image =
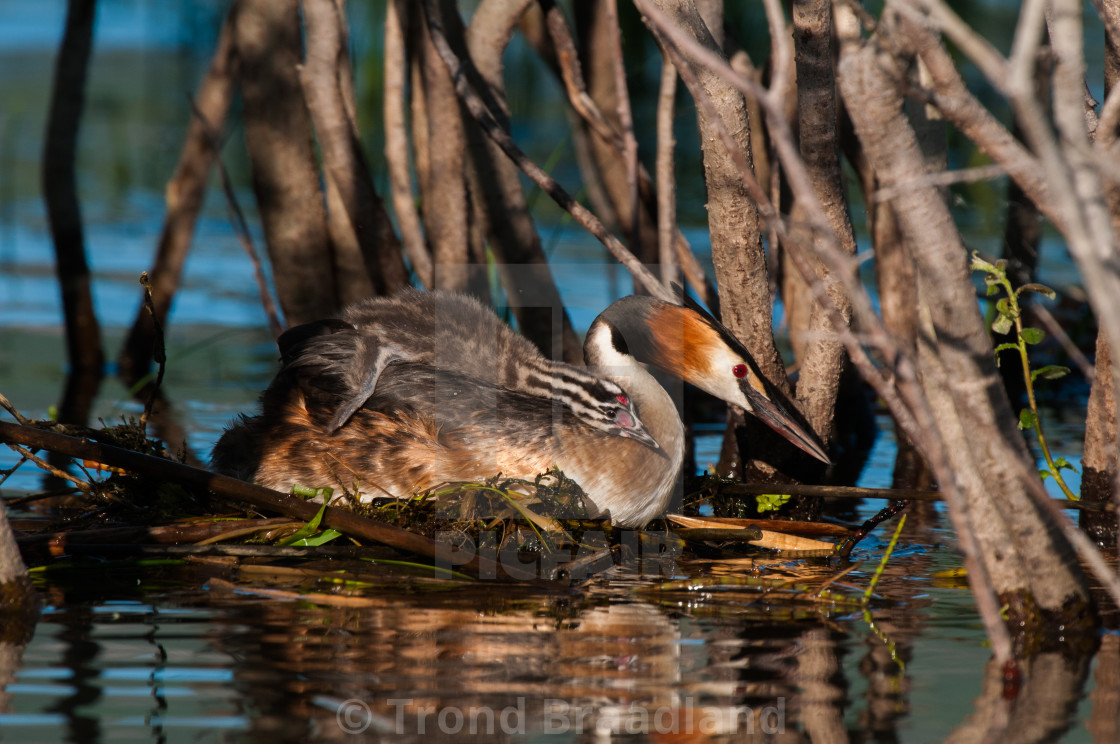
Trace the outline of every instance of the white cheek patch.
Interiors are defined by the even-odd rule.
[[[627,369],[633,366],[632,358],[626,355],[621,354],[616,350],[611,342],[611,330],[605,324],[601,324],[591,330],[587,345],[595,351],[596,355],[595,363],[598,367],[620,369]]]
[[[749,411],[753,410],[747,398],[741,389],[739,378],[735,377],[733,370],[737,365],[746,365],[748,370],[746,378],[751,386],[758,390],[757,381],[743,359],[726,346],[721,344],[709,358],[709,379],[703,381],[699,386],[711,394],[724,400],[735,404]]]

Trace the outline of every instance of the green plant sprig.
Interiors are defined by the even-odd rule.
[[[1061,476],[1061,469],[1076,470],[1064,457],[1053,458],[1042,429],[1033,383],[1038,379],[1058,379],[1068,374],[1069,368],[1056,365],[1047,365],[1035,370],[1031,369],[1027,347],[1039,343],[1046,337],[1041,329],[1023,326],[1019,298],[1024,292],[1035,292],[1053,300],[1056,296],[1054,290],[1042,284],[1028,283],[1016,289],[1012,286],[1006,271],[1007,261],[1002,259],[990,264],[973,251],[971,271],[984,271],[988,297],[998,294],[1002,291],[1006,296],[997,300],[995,307],[997,314],[990,327],[995,334],[1008,335],[1013,327],[1015,331],[1014,341],[998,344],[994,350],[996,355],[1005,350],[1018,350],[1029,406],[1019,412],[1019,429],[1033,428],[1048,468],[1039,472],[1042,477],[1052,476],[1068,500],[1079,500]]]
[[[904,660],[899,656],[896,644],[875,622],[870,611],[870,601],[886,567],[896,547],[907,518],[905,514],[899,520],[890,541],[879,562],[864,593],[860,599],[863,619],[868,624],[869,628],[884,644],[887,648],[891,658],[896,664],[900,671],[900,675],[905,673],[906,666]]]

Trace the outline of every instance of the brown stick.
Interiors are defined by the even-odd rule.
[[[622,131],[629,201],[631,249],[636,255],[644,255],[641,242],[641,218],[639,210],[638,145],[634,132],[634,128],[621,43],[621,30],[618,18],[617,0],[606,0],[606,10],[612,38],[610,53],[614,76],[614,84],[617,100],[617,113],[620,127]]]
[[[400,244],[374,186],[358,134],[356,123],[349,114],[344,92],[352,75],[346,50],[347,39],[344,30],[344,9],[333,0],[302,0],[303,16],[306,29],[306,62],[299,75],[318,138],[328,185],[337,191],[343,214],[329,213],[335,247],[336,279],[343,304],[359,299],[373,291],[383,295],[395,292],[408,284]]]
[[[662,283],[670,285],[678,281],[680,268],[675,249],[676,235],[678,231],[676,207],[676,190],[674,160],[675,141],[673,122],[676,98],[677,71],[668,54],[662,53],[662,72],[658,99],[657,118],[657,144],[656,167],[658,203],[657,213],[658,223],[658,251]]]
[[[576,364],[583,364],[582,344],[572,325],[553,277],[525,195],[521,173],[496,144],[468,121],[467,132],[469,173],[473,206],[478,225],[486,234],[519,329],[548,356]],[[467,54],[464,64],[472,77],[479,76],[478,90],[484,92],[486,106],[508,127],[508,109],[503,72],[502,57],[521,17],[532,0],[483,0],[475,11],[465,35]],[[528,304],[517,298],[532,298]],[[554,323],[555,314],[559,316],[560,323]]]
[[[28,461],[59,479],[73,483],[75,487],[88,493],[91,489],[89,484],[50,464],[23,447],[15,444],[8,444],[9,447],[23,458],[23,461]]]
[[[611,234],[594,215],[574,199],[550,176],[525,155],[504,129],[500,126],[473,89],[458,58],[448,44],[436,12],[435,0],[424,0],[430,33],[437,50],[450,71],[459,97],[482,128],[525,173],[560,206],[590,232],[640,281],[653,296],[668,302],[676,302],[673,293],[661,284],[621,242]]]
[[[457,102],[454,82],[433,44],[429,31],[432,24],[440,22],[445,11],[455,26],[457,36],[462,33],[461,22],[446,0],[440,0],[424,7],[413,6],[413,18],[417,19],[416,32],[422,87],[413,89],[413,98],[422,97],[426,114],[424,131],[416,132],[415,137],[423,137],[429,172],[420,179],[424,224],[433,259],[435,288],[472,293],[484,298],[477,263],[472,267],[471,241],[473,229],[470,212],[470,200],[465,173],[467,144],[463,116]],[[424,161],[417,157],[418,166]],[[425,14],[430,20],[424,23]]]
[[[108,557],[146,556],[181,557],[223,557],[277,559],[292,558],[315,559],[350,559],[354,560],[369,559],[373,551],[384,550],[376,547],[339,545],[305,546],[243,545],[180,545],[125,543],[94,543],[68,542],[65,555],[84,555]],[[54,556],[35,549],[30,553],[20,542],[20,548],[29,559],[42,560]]]
[[[179,284],[205,194],[209,170],[218,153],[218,143],[210,136],[209,128],[223,129],[232,97],[234,60],[231,23],[227,16],[208,69],[195,96],[195,105],[202,116],[190,117],[176,169],[165,189],[166,210],[155,257],[148,273],[151,278],[152,313],[142,305],[139,309],[117,359],[120,376],[131,386],[146,374],[152,360],[152,348],[156,325],[164,325]]]
[[[432,259],[425,242],[414,198],[409,167],[405,90],[408,74],[408,59],[406,46],[408,13],[403,0],[390,0],[386,7],[384,50],[385,69],[384,84],[385,88],[384,101],[385,149],[391,196],[404,246],[413,270],[423,287],[429,289],[433,288],[433,272]]]
[[[608,143],[621,155],[626,149],[620,133],[611,125],[587,91],[576,46],[564,15],[552,0],[538,0],[545,15],[546,25],[554,50],[555,67],[566,90],[570,105],[602,142]],[[718,298],[714,287],[708,279],[680,229],[674,225],[673,247],[676,252],[676,263],[680,265],[689,284],[701,300],[719,317]],[[660,204],[655,202],[653,180],[640,160],[638,166],[639,193],[647,209],[660,211]],[[659,190],[655,198],[658,203],[662,198]]]
[[[792,397],[785,367],[775,342],[772,326],[772,303],[762,239],[761,201],[755,197],[743,174],[750,173],[754,179],[748,114],[744,95],[712,69],[690,65],[674,59],[674,63],[697,104],[696,115],[704,150],[703,165],[708,197],[708,219],[713,262],[721,297],[721,320],[749,349],[767,380],[786,396]],[[674,30],[726,63],[720,49],[694,3],[677,0],[658,0],[660,11]],[[753,477],[770,480],[776,475],[774,463],[784,465],[780,458],[784,452],[765,452],[748,463]],[[776,47],[778,34],[771,34]],[[775,51],[775,61],[783,57]],[[702,106],[697,96],[704,96]]]
[[[84,100],[88,63],[90,58],[96,2],[92,0],[70,0],[64,35],[56,62],[42,156],[42,184],[50,231],[54,242],[56,269],[61,290],[65,322],[67,352],[71,369],[59,414],[60,421],[85,424],[103,373],[103,355],[99,325],[92,301],[90,273],[86,258],[83,227],[75,174],[77,142]]]
[[[285,328],[277,313],[277,307],[269,288],[258,253],[255,247],[243,212],[238,201],[227,169],[218,154],[215,160],[220,178],[234,232],[252,264],[259,295],[273,338],[278,338]],[[192,101],[192,111],[201,122],[203,131],[217,153],[219,138],[217,132]]]
[[[0,421],[0,441],[49,450],[71,457],[87,459],[149,476],[175,480],[206,488],[221,496],[304,521],[313,519],[322,506],[260,486],[172,461],[120,448],[39,429]],[[324,513],[322,524],[344,533],[383,544],[434,560],[442,554],[436,542],[424,536],[365,518],[344,509],[329,506]],[[476,575],[480,568],[480,559],[476,556],[459,569]]]
[[[278,300],[287,324],[297,325],[330,316],[339,309],[320,179],[312,142],[312,127],[297,73],[302,48],[298,0],[240,0],[235,5],[233,28],[237,47],[239,82],[242,96],[245,140],[252,168],[252,179]]]
[[[829,220],[834,235],[844,253],[853,257],[856,252],[856,242],[848,211],[839,156],[837,121],[836,81],[832,65],[832,3],[825,0],[794,3],[792,14],[796,55],[799,145],[817,197]],[[831,321],[818,302],[813,302],[809,312],[797,391],[797,397],[807,418],[822,441],[828,443],[833,441],[837,400],[842,372],[847,366],[845,349],[831,332]],[[830,287],[831,301],[849,323],[853,311],[838,283]],[[822,266],[817,270],[822,274],[828,271]],[[812,236],[812,240],[828,240]]]
[[[192,543],[249,527],[261,530],[280,525],[294,523],[288,518],[270,518],[167,525],[151,527],[146,526],[64,531],[19,536],[16,541],[25,560],[40,561],[69,554],[74,546],[86,546],[119,543],[144,543],[167,544]]]
[[[797,496],[810,496],[836,500],[872,498],[879,499],[936,502],[945,500],[942,492],[916,489],[894,488],[874,488],[800,484],[794,483],[777,485],[771,484],[721,483],[711,489],[723,493],[741,495],[785,494]],[[1115,506],[1111,504],[1099,505],[1065,499],[1049,499],[1055,508],[1095,512],[1115,512]]]

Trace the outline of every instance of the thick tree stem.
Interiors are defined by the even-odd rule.
[[[296,0],[239,0],[233,11],[240,84],[244,103],[245,139],[252,166],[253,182],[279,301],[289,326],[309,322],[335,314],[340,307],[334,277],[324,204],[312,143],[311,121],[302,94],[298,71],[301,46],[298,6]]]
[[[913,174],[923,172],[922,156],[917,139],[902,110],[900,87],[905,70],[899,59],[869,44],[844,51],[841,63],[841,87],[857,133],[885,188],[908,183],[892,200],[901,231],[914,254],[918,269],[919,301],[923,329],[919,344],[923,387],[932,402],[956,478],[967,498],[969,515],[955,514],[972,522],[981,545],[981,557],[1022,638],[1054,632],[1048,623],[1072,621],[1083,624],[1091,615],[1086,584],[1067,539],[1027,495],[1023,474],[1031,471],[1028,454],[995,369],[991,346],[975,300],[965,252],[946,206],[935,187],[914,182]]]

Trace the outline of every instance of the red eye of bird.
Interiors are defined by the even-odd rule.
[[[629,406],[630,402],[628,397],[624,394],[620,394],[616,396],[616,400],[623,406]]]
[[[748,370],[746,364],[736,364],[732,369],[733,375],[738,378],[742,378],[746,376]]]

